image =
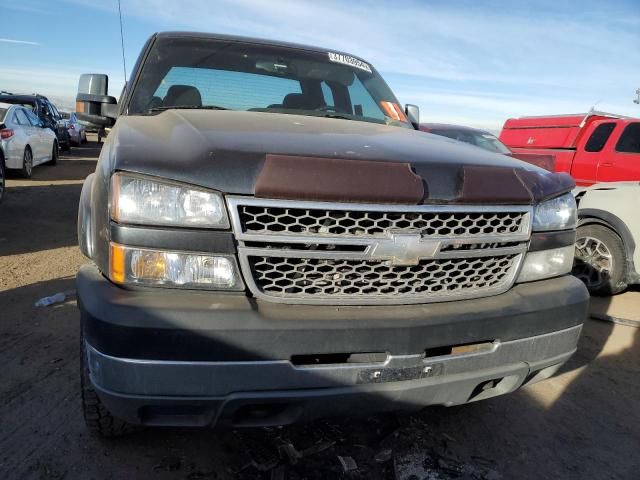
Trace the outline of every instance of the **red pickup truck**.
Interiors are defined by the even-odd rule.
[[[505,122],[499,139],[512,150],[514,157],[533,163],[552,171],[569,173],[575,180],[577,184],[585,186],[600,182],[633,181],[640,181],[640,119],[592,111],[586,114],[528,117],[509,119]]]

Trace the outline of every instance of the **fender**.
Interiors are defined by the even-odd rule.
[[[79,202],[78,214],[77,231],[78,242],[81,252],[91,260],[94,247],[94,243],[91,216],[91,197],[93,182],[96,173],[92,173],[84,181]]]
[[[625,251],[628,272],[626,281],[629,283],[638,283],[640,280],[640,274],[637,273],[634,263],[634,257],[636,246],[632,235],[625,223],[617,216],[607,211],[589,208],[578,210],[579,221],[578,225],[581,226],[591,224],[597,224],[605,226],[613,230],[622,240]]]

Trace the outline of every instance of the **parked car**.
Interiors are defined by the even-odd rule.
[[[65,126],[61,115],[57,109],[45,96],[37,94],[29,95],[21,95],[11,94],[9,95],[0,95],[0,102],[21,105],[29,109],[40,119],[44,126],[51,129],[56,135],[59,148],[64,151],[69,150],[71,143],[69,134]]]
[[[538,154],[547,155],[552,159],[547,167],[551,171],[570,173],[579,185],[586,186],[601,182],[640,181],[640,119],[620,116],[602,112],[592,111],[586,114],[528,117],[506,120],[499,138],[519,159],[528,160],[520,154]]]
[[[58,156],[58,147],[56,135],[37,118],[30,109],[15,104],[0,103],[0,139],[2,162],[5,168],[18,170],[24,178],[31,178],[33,167],[45,163],[56,164]]]
[[[436,123],[420,123],[420,130],[442,136],[473,145],[495,153],[511,155],[511,151],[494,135],[487,131],[470,127],[456,125]]]
[[[0,123],[0,203],[3,199],[5,194],[6,188],[6,179],[5,156],[4,149],[3,136],[8,136],[11,134],[8,132],[4,132],[5,128],[2,127],[3,123]],[[9,107],[5,104],[5,106],[0,105],[0,122],[3,121]]]
[[[91,431],[108,436],[129,432],[133,425],[246,426],[280,425],[323,415],[351,415],[384,410],[417,409],[427,405],[456,405],[497,396],[551,376],[574,352],[588,308],[588,293],[582,282],[571,275],[577,217],[571,177],[418,131],[418,107],[407,105],[404,109],[374,67],[357,56],[316,47],[214,34],[167,32],[153,35],[146,44],[119,103],[108,94],[106,75],[83,75],[77,97],[79,118],[112,127],[94,171],[84,182],[79,205],[78,236],[81,251],[92,260],[77,272],[78,305],[81,313],[83,415]]]
[[[590,187],[576,189],[575,193],[579,208],[579,221],[577,233],[574,274],[583,281],[593,295],[608,295],[620,293],[626,289],[628,285],[640,283],[640,249],[635,247],[640,244],[640,217],[637,210],[637,205],[640,198],[640,182],[614,183],[597,184]]]
[[[87,142],[86,131],[85,126],[80,123],[77,118],[76,114],[73,112],[60,112],[64,120],[63,121],[66,127],[70,137],[71,144],[78,146]]]

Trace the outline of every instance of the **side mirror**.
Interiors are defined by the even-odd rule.
[[[420,119],[419,106],[412,104],[405,104],[405,113],[408,119],[412,124],[417,131],[419,128]]]
[[[78,119],[103,127],[109,127],[113,125],[118,115],[118,111],[117,100],[113,97],[108,95],[108,76],[103,74],[84,74],[80,76],[78,87],[78,92],[76,98],[76,111]]]

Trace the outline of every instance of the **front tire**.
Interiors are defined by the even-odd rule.
[[[82,407],[85,423],[91,434],[105,438],[112,438],[132,433],[141,429],[141,427],[128,423],[118,418],[114,417],[101,401],[91,383],[88,366],[86,362],[86,352],[84,336],[81,334],[80,338],[81,344],[80,351],[81,387]]]
[[[31,149],[27,146],[25,149],[23,156],[23,164],[20,173],[23,178],[31,178],[32,174],[33,166],[33,155]]]
[[[4,197],[6,189],[6,171],[4,162],[4,158],[0,152],[0,203],[1,203]]]
[[[71,148],[71,140],[70,136],[68,132],[66,132],[65,135],[65,142],[63,146],[62,145],[61,150],[65,152],[70,150]]]
[[[47,164],[53,166],[57,164],[58,159],[59,155],[59,149],[56,141],[53,143],[51,159]]]
[[[625,249],[621,238],[610,228],[597,224],[590,224],[577,228],[575,257],[573,270],[573,274],[583,281],[592,295],[601,296],[615,295],[627,289],[627,266]]]

